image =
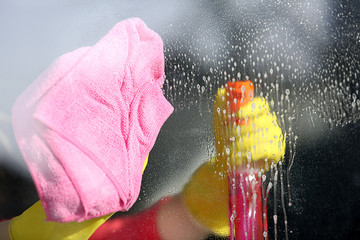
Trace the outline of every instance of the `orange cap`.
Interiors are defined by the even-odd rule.
[[[236,82],[230,81],[225,84],[225,86],[226,90],[229,97],[230,104],[230,108],[231,112],[237,111],[243,106],[247,104],[254,96],[254,84],[249,80],[244,80],[242,81],[234,81]]]
[[[245,80],[241,81],[230,81],[225,84],[226,91],[228,100],[229,100],[229,109],[231,113],[233,113],[239,111],[241,107],[245,105],[249,102],[254,98],[254,84],[249,80]],[[246,121],[237,119],[237,124],[245,124],[245,122]]]

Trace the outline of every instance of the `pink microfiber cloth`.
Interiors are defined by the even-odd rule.
[[[163,44],[160,36],[146,26],[142,20],[134,18],[118,23],[109,33],[93,46],[81,48],[60,57],[18,98],[13,108],[13,122],[15,134],[21,151],[30,171],[46,213],[48,220],[57,222],[82,221],[118,211],[128,210],[137,199],[140,189],[144,162],[154,144],[161,127],[174,109],[163,95],[161,87],[164,81],[164,65]]]

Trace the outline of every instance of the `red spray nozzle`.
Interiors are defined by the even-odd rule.
[[[226,91],[228,95],[228,98],[230,102],[230,108],[231,112],[239,111],[240,107],[241,107],[245,105],[254,98],[254,84],[249,80],[245,80],[241,81],[230,81],[225,84]]]
[[[230,81],[225,84],[225,86],[228,102],[229,100],[229,105],[228,105],[230,113],[234,113],[240,110],[240,108],[244,106],[254,98],[254,84],[249,80],[245,80],[241,81]],[[245,120],[236,118],[235,120],[237,125],[242,125],[247,124]]]

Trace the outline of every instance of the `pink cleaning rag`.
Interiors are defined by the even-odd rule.
[[[94,46],[81,48],[60,57],[18,98],[13,108],[13,125],[18,144],[31,173],[49,221],[61,222],[80,221],[90,219],[114,212],[128,210],[137,199],[140,189],[144,161],[152,148],[160,129],[174,109],[164,97],[161,88],[164,81],[164,65],[163,44],[160,36],[146,26],[142,20],[134,18],[119,23]]]

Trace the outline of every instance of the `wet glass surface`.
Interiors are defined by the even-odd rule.
[[[19,214],[37,199],[36,192],[13,139],[9,116],[12,103],[24,88],[29,84],[58,56],[81,46],[92,45],[117,22],[132,16],[140,17],[160,34],[164,41],[166,81],[163,88],[165,96],[175,106],[175,112],[164,125],[150,156],[149,164],[144,174],[142,189],[138,201],[130,212],[136,212],[149,206],[163,196],[178,193],[197,167],[214,155],[212,128],[212,105],[216,89],[233,78],[240,80],[247,77],[256,84],[256,95],[266,97],[275,111],[287,136],[287,150],[282,170],[285,188],[283,194],[279,184],[275,191],[270,191],[268,206],[269,237],[274,240],[273,214],[278,216],[277,239],[285,239],[284,212],[288,219],[288,239],[356,239],[360,234],[360,183],[359,138],[360,96],[359,92],[360,76],[360,4],[356,1],[307,0],[303,1],[228,0],[220,1],[155,1],[151,4],[143,1],[136,4],[124,1],[92,1],[90,5],[80,1],[75,4],[69,1],[27,3],[23,1],[4,1],[0,3],[0,99],[1,180],[0,217],[7,218]],[[269,172],[266,177],[271,181]]]

